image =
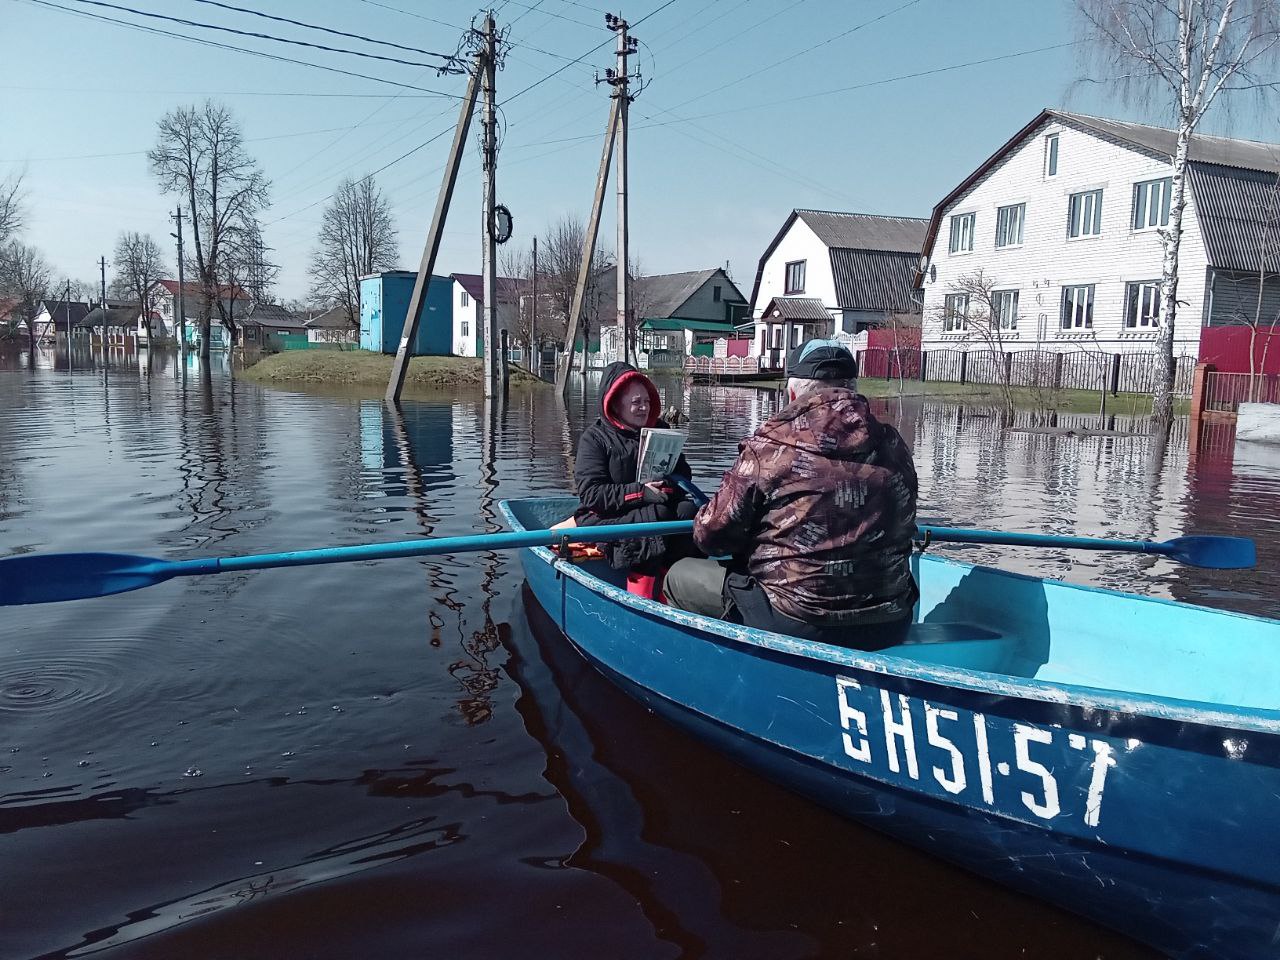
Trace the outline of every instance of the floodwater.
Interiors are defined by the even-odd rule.
[[[1092,924],[977,878],[838,818],[738,767],[643,710],[587,668],[526,595],[515,554],[485,553],[179,579],[127,595],[0,611],[0,957],[202,958],[511,957],[671,958],[970,957],[1139,958],[1149,951]],[[501,411],[471,393],[407,402],[397,418],[375,400],[267,390],[165,356],[148,368],[146,356],[107,363],[0,365],[0,553],[107,550],[179,559],[498,530],[497,499],[565,491],[571,451],[595,392],[590,382],[570,400],[568,419],[550,392],[515,391]],[[1177,436],[1160,458],[1134,422],[1063,417],[1045,433],[1025,415],[1009,431],[994,410],[891,401],[876,406],[912,443],[921,477],[921,516],[950,524],[1158,539],[1198,530],[1258,536],[1259,571],[1221,574],[1128,555],[945,548],[1022,570],[1275,616],[1280,479],[1265,455],[1232,456],[1228,436],[1207,444],[1192,463]],[[689,455],[699,478],[713,488],[743,436],[777,407],[768,392],[668,383],[662,390],[691,417]]]

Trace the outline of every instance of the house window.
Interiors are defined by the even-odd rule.
[[[1101,232],[1102,189],[1071,194],[1069,205],[1068,236],[1072,238],[1098,236]]]
[[[1168,225],[1172,188],[1172,179],[1168,177],[1155,180],[1135,183],[1134,188],[1133,213],[1132,226],[1134,230],[1144,230]]]
[[[992,297],[993,321],[1000,330],[1017,330],[1019,290],[1003,290],[1001,291],[993,291]]]
[[[1095,284],[1063,287],[1061,326],[1062,330],[1085,329],[1092,329],[1094,294]]]
[[[944,305],[943,328],[944,332],[953,332],[960,331],[966,328],[969,308],[969,298],[967,294],[948,294],[945,298]]]
[[[974,237],[976,213],[951,216],[949,252],[953,254],[965,252],[971,252],[974,248]]]
[[[1020,246],[1023,242],[1023,230],[1025,215],[1025,203],[999,207],[997,213],[996,238],[995,244],[997,248],[1013,246]]]
[[[469,336],[469,321],[461,321],[460,328],[461,336],[465,337]]]
[[[1161,298],[1159,281],[1153,280],[1128,283],[1126,287],[1126,311],[1125,324],[1126,328],[1153,328],[1158,326]]]
[[[463,308],[469,306],[470,300],[469,295],[465,290],[460,293],[460,304]]]
[[[783,329],[781,325],[775,325],[772,329],[772,349],[780,349],[782,345],[782,337]]]
[[[717,285],[718,286],[713,286],[713,302],[721,302],[722,292],[722,287]]]
[[[1058,167],[1059,143],[1059,135],[1055,133],[1046,136],[1045,141],[1045,171],[1046,177],[1053,177],[1057,175]]]
[[[788,295],[792,294],[803,293],[805,288],[805,278],[806,260],[787,262],[785,270],[785,289],[784,293]]]

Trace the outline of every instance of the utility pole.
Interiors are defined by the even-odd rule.
[[[64,310],[66,323],[68,356],[68,370],[69,372],[73,369],[72,350],[72,324],[69,297],[70,297],[70,284],[68,280],[65,286],[64,299]]]
[[[421,318],[422,306],[438,253],[467,136],[482,78],[485,74],[489,46],[486,41],[485,48],[476,52],[467,89],[462,99],[458,121],[435,210],[407,311],[401,338],[384,398],[386,403],[393,406],[399,402],[411,354],[412,344],[416,337]],[[486,233],[492,228],[486,215]],[[491,16],[486,23],[492,24]]]
[[[535,377],[540,377],[541,353],[537,339],[537,306],[538,268],[537,239],[536,234],[532,240],[532,291],[529,347],[530,351],[529,366],[530,371]]]
[[[567,324],[564,362],[557,371],[556,386],[562,395],[566,392],[575,352],[574,346],[580,326],[585,292],[595,248],[615,136],[618,124],[619,100],[615,98],[612,102],[598,174],[591,215],[584,236],[582,256],[569,318]],[[584,341],[584,372],[586,367],[586,354],[590,344]]]
[[[483,244],[482,263],[483,305],[485,392],[485,398],[495,397],[506,388],[506,356],[499,336],[495,271],[496,247],[494,232],[496,177],[496,118],[495,114],[496,38],[495,23],[491,12],[485,19],[484,53],[480,62],[483,72],[482,162],[483,166]]]
[[[178,288],[176,298],[176,315],[180,357],[185,361],[186,348],[185,329],[185,308],[184,295],[185,291],[182,216],[182,210],[179,204],[172,219],[176,219],[177,232],[172,234],[177,241]]]
[[[105,255],[100,258],[100,306],[102,313],[102,324],[101,341],[104,357],[105,358],[107,347],[107,333],[108,329],[107,322],[106,290],[105,273]]]
[[[606,13],[606,26],[617,34],[616,70],[606,75],[606,81],[614,88],[613,97],[618,105],[618,122],[616,155],[617,229],[617,269],[616,297],[618,346],[615,359],[630,363],[633,353],[628,335],[630,310],[628,207],[627,138],[630,96],[629,89],[628,55],[637,52],[636,39],[628,34],[629,24],[622,17]]]

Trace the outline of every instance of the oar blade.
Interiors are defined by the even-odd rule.
[[[76,553],[67,554],[23,555],[0,559],[0,606],[56,602],[109,595],[144,588],[171,578],[166,562],[140,556],[105,553]]]
[[[1167,555],[1189,565],[1214,569],[1232,569],[1253,568],[1257,562],[1255,541],[1248,538],[1220,536],[1192,535],[1169,540],[1166,544],[1170,549]]]

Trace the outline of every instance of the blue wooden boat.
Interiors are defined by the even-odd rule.
[[[1251,958],[1280,956],[1280,629],[1277,621],[1024,576],[925,554],[916,555],[916,572],[922,595],[911,637],[901,646],[870,654],[799,640],[688,614],[628,593],[618,576],[600,562],[573,565],[547,547],[522,550],[525,575],[538,602],[590,663],[650,708],[764,774],[836,810],[984,875],[1102,922],[1175,957]],[[569,515],[577,504],[571,497],[503,501],[502,512],[512,529],[541,529]],[[875,864],[850,864],[850,885],[874,881]]]

